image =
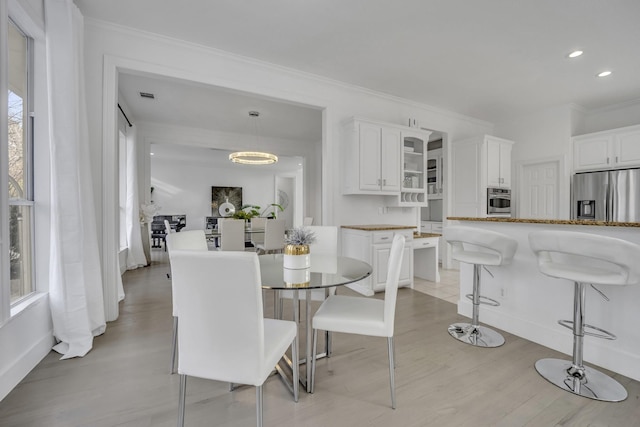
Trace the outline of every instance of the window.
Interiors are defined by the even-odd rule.
[[[32,42],[11,20],[8,27],[8,147],[8,164],[9,230],[9,251],[10,303],[14,304],[35,291],[33,281],[33,241],[33,208],[32,127],[31,101],[32,89],[31,79],[33,62],[31,58]]]

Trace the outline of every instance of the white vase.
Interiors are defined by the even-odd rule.
[[[310,268],[296,269],[283,268],[283,276],[285,284],[289,287],[296,288],[307,287],[310,281]]]
[[[310,267],[310,262],[309,245],[286,245],[284,249],[283,262],[283,267],[286,269],[305,269]]]

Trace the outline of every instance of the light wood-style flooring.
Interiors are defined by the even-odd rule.
[[[474,426],[577,426],[640,426],[640,383],[614,374],[628,390],[630,398],[620,403],[601,403],[563,392],[540,377],[532,366],[537,359],[545,357],[565,357],[557,352],[506,333],[506,345],[495,349],[478,349],[458,342],[449,337],[446,326],[462,319],[453,303],[410,289],[401,289],[398,296],[395,335],[397,354],[397,410],[390,409],[386,339],[335,334],[333,358],[318,361],[316,391],[312,396],[303,392],[296,404],[277,376],[270,376],[264,387],[264,426],[354,427],[359,426]],[[152,266],[125,273],[126,299],[121,303],[119,320],[109,323],[105,334],[95,339],[93,350],[83,358],[61,361],[53,351],[0,403],[0,426],[70,427],[75,426],[108,427],[116,426],[155,427],[176,426],[179,376],[168,374],[172,325],[170,283],[166,277],[168,264],[156,261]],[[230,393],[227,383],[188,378],[186,426],[255,426],[255,392],[253,387],[241,387]]]

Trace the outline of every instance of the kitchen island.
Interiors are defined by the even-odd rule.
[[[556,323],[561,319],[572,319],[574,286],[569,281],[547,277],[539,272],[536,258],[529,246],[528,238],[529,232],[543,230],[565,230],[602,235],[621,239],[640,244],[640,223],[619,223],[573,220],[546,220],[507,218],[483,218],[449,217],[448,225],[464,225],[503,233],[517,240],[518,247],[512,263],[506,266],[489,268],[494,277],[482,271],[482,294],[501,303],[498,307],[482,306],[481,322],[487,324],[569,355],[572,353],[572,332]],[[606,301],[594,290],[588,287],[586,307],[586,322],[590,324],[612,332],[618,337],[615,341],[603,340],[588,336],[584,341],[584,357],[587,364],[594,364],[640,381],[640,321],[640,285],[634,286],[599,286],[611,301]],[[460,264],[460,296],[471,293],[473,266],[466,264]],[[458,303],[458,313],[471,318],[472,303],[462,296]]]

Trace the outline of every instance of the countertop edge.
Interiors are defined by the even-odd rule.
[[[548,224],[569,225],[603,226],[618,227],[633,227],[635,228],[640,227],[640,223],[636,222],[610,222],[602,221],[580,220],[565,220],[543,219],[510,218],[492,217],[486,218],[468,217],[447,217],[447,220],[468,221],[491,222],[516,223]]]
[[[365,231],[376,231],[395,230],[416,229],[416,226],[395,225],[389,224],[371,224],[367,225],[342,225],[341,228],[348,229],[360,230]]]

